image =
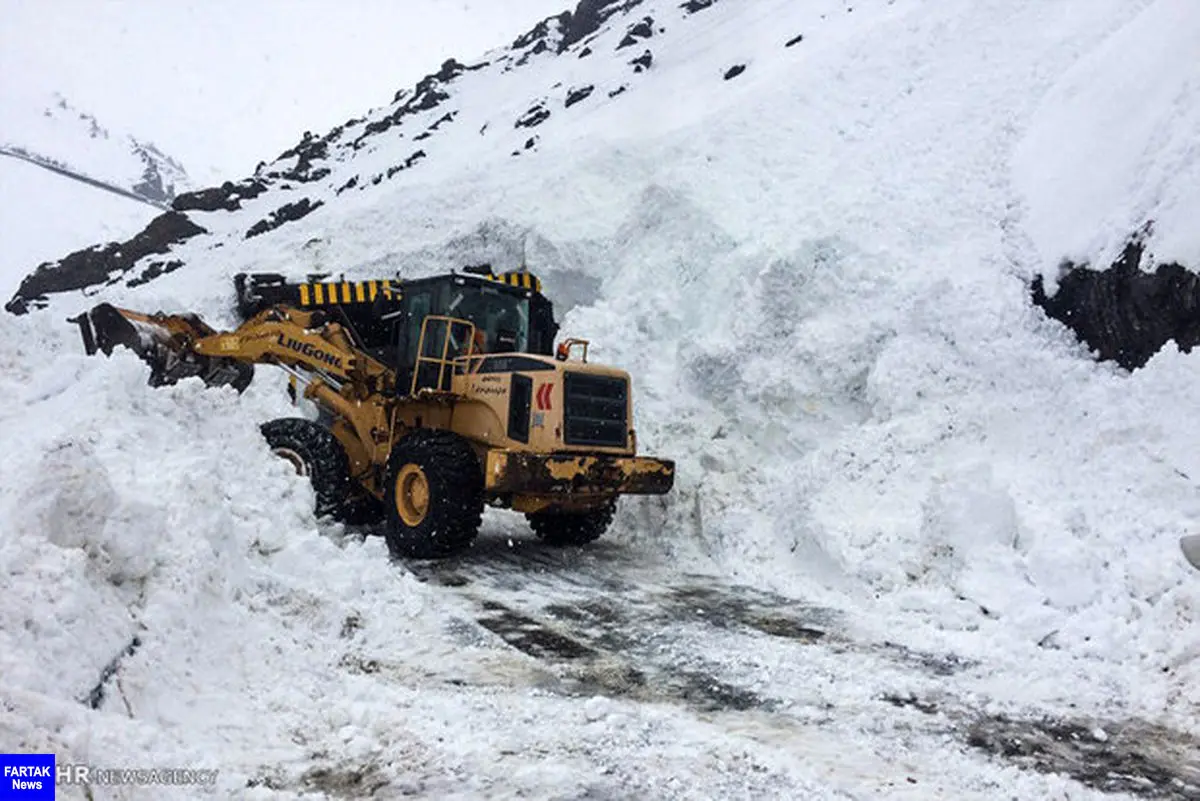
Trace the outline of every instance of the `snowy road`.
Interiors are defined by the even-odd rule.
[[[988,669],[952,654],[914,651],[897,642],[862,640],[841,612],[703,575],[681,574],[603,541],[588,549],[553,550],[533,541],[484,536],[468,555],[440,562],[412,562],[406,567],[424,581],[470,601],[476,618],[462,622],[464,632],[477,625],[546,668],[538,687],[542,692],[583,699],[602,697],[680,706],[754,750],[764,746],[800,755],[841,779],[854,776],[891,797],[927,798],[956,792],[945,784],[948,770],[960,776],[998,774],[1011,769],[1066,775],[1096,790],[1145,798],[1200,799],[1200,744],[1183,734],[1127,721],[1020,719],[984,710],[990,699],[971,697],[971,678]]]

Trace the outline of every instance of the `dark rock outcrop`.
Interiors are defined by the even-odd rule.
[[[402,163],[389,168],[386,172],[386,176],[389,180],[397,173],[413,166],[427,155],[424,150],[418,150],[408,156]]]
[[[312,133],[306,131],[301,142],[278,157],[276,162],[294,158],[298,161],[289,169],[283,169],[266,173],[266,178],[278,178],[303,182],[317,181],[329,174],[329,169],[323,167],[314,169],[314,162],[327,159],[329,142],[328,138],[315,138]]]
[[[286,223],[301,219],[324,204],[320,201],[313,202],[308,198],[303,198],[298,201],[284,205],[272,212],[270,216],[257,222],[247,231],[245,238],[248,239],[276,229]]]
[[[584,100],[591,95],[594,90],[594,85],[586,85],[586,86],[570,89],[567,94],[564,104],[564,108],[568,108],[575,104]]]
[[[1083,265],[1064,265],[1065,272],[1054,295],[1048,297],[1040,275],[1032,284],[1032,300],[1051,317],[1067,325],[1100,359],[1114,361],[1129,371],[1142,367],[1167,341],[1174,340],[1182,351],[1188,352],[1200,342],[1200,276],[1177,264],[1161,264],[1151,273],[1142,269],[1145,250],[1144,233],[1131,238],[1116,262],[1108,270],[1098,271]]]
[[[544,19],[527,32],[517,37],[510,46],[512,50],[523,50],[533,45],[534,52],[545,52],[549,47],[546,43],[552,33],[561,31],[568,24],[572,13],[568,11],[555,16]]]
[[[215,211],[219,210],[234,211],[241,208],[241,201],[255,198],[264,192],[267,186],[262,180],[247,179],[236,183],[226,182],[219,186],[178,195],[172,203],[172,208],[177,211]]]
[[[543,104],[539,104],[527,110],[515,123],[513,127],[522,128],[530,128],[538,126],[551,116],[550,112]]]
[[[643,54],[629,62],[634,68],[634,73],[639,73],[650,68],[653,62],[653,56],[650,50],[646,50]]]
[[[167,253],[171,247],[207,231],[194,223],[184,214],[176,211],[169,211],[154,219],[144,230],[128,241],[121,243],[112,243],[75,252],[58,262],[43,265],[23,280],[14,296],[4,308],[11,313],[19,315],[46,305],[48,294],[77,290],[95,285],[113,283],[132,268],[139,260],[149,255]]]
[[[162,261],[156,260],[150,262],[145,270],[139,275],[133,278],[128,281],[128,286],[135,287],[147,283],[160,276],[174,271],[183,266],[183,262],[179,260]]]
[[[560,53],[599,30],[606,20],[618,13],[626,12],[640,4],[643,0],[581,0],[575,10],[566,14],[566,20],[562,22],[563,35],[558,48]]]
[[[638,41],[649,38],[653,36],[653,19],[647,16],[627,29],[626,34],[618,44],[615,50],[619,50],[635,45]]]
[[[399,124],[408,116],[435,108],[443,102],[449,99],[449,94],[441,88],[451,82],[466,71],[474,70],[486,65],[486,63],[468,67],[452,58],[443,63],[438,72],[425,76],[415,87],[413,92],[404,103],[400,105],[389,114],[364,126],[363,131],[351,145],[357,150],[367,138],[386,131]],[[406,93],[400,92],[396,96],[398,102]]]

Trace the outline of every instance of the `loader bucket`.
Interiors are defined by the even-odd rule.
[[[200,377],[208,387],[230,385],[241,393],[253,379],[253,366],[232,359],[200,355],[191,350],[191,342],[216,332],[194,315],[147,315],[102,303],[68,321],[79,326],[85,350],[89,356],[101,351],[108,357],[118,345],[134,351],[151,369],[150,386],[159,386],[173,384],[186,377]]]

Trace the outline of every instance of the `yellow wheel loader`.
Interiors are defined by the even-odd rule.
[[[290,385],[319,408],[316,421],[301,417],[272,420],[261,427],[269,447],[313,483],[317,513],[356,523],[386,521],[384,532],[393,556],[430,558],[449,555],[473,543],[485,503],[524,513],[537,536],[550,545],[584,545],[605,533],[621,494],[666,494],[674,484],[674,463],[669,460],[638,456],[629,375],[624,371],[587,362],[587,341],[568,338],[555,348],[556,324],[538,278],[525,271],[495,275],[485,264],[458,273],[408,281],[289,281],[275,274],[239,275],[234,280],[243,322],[233,331],[217,332],[194,315],[146,314],[101,304],[75,318],[88,354],[125,345],[151,365],[151,386],[199,376],[208,386],[248,387],[256,364],[272,364],[291,374]]]

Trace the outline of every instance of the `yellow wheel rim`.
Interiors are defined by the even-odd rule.
[[[400,469],[395,480],[395,505],[400,518],[407,526],[414,527],[420,525],[424,520],[428,512],[430,496],[428,480],[422,468],[415,464],[407,464]]]

